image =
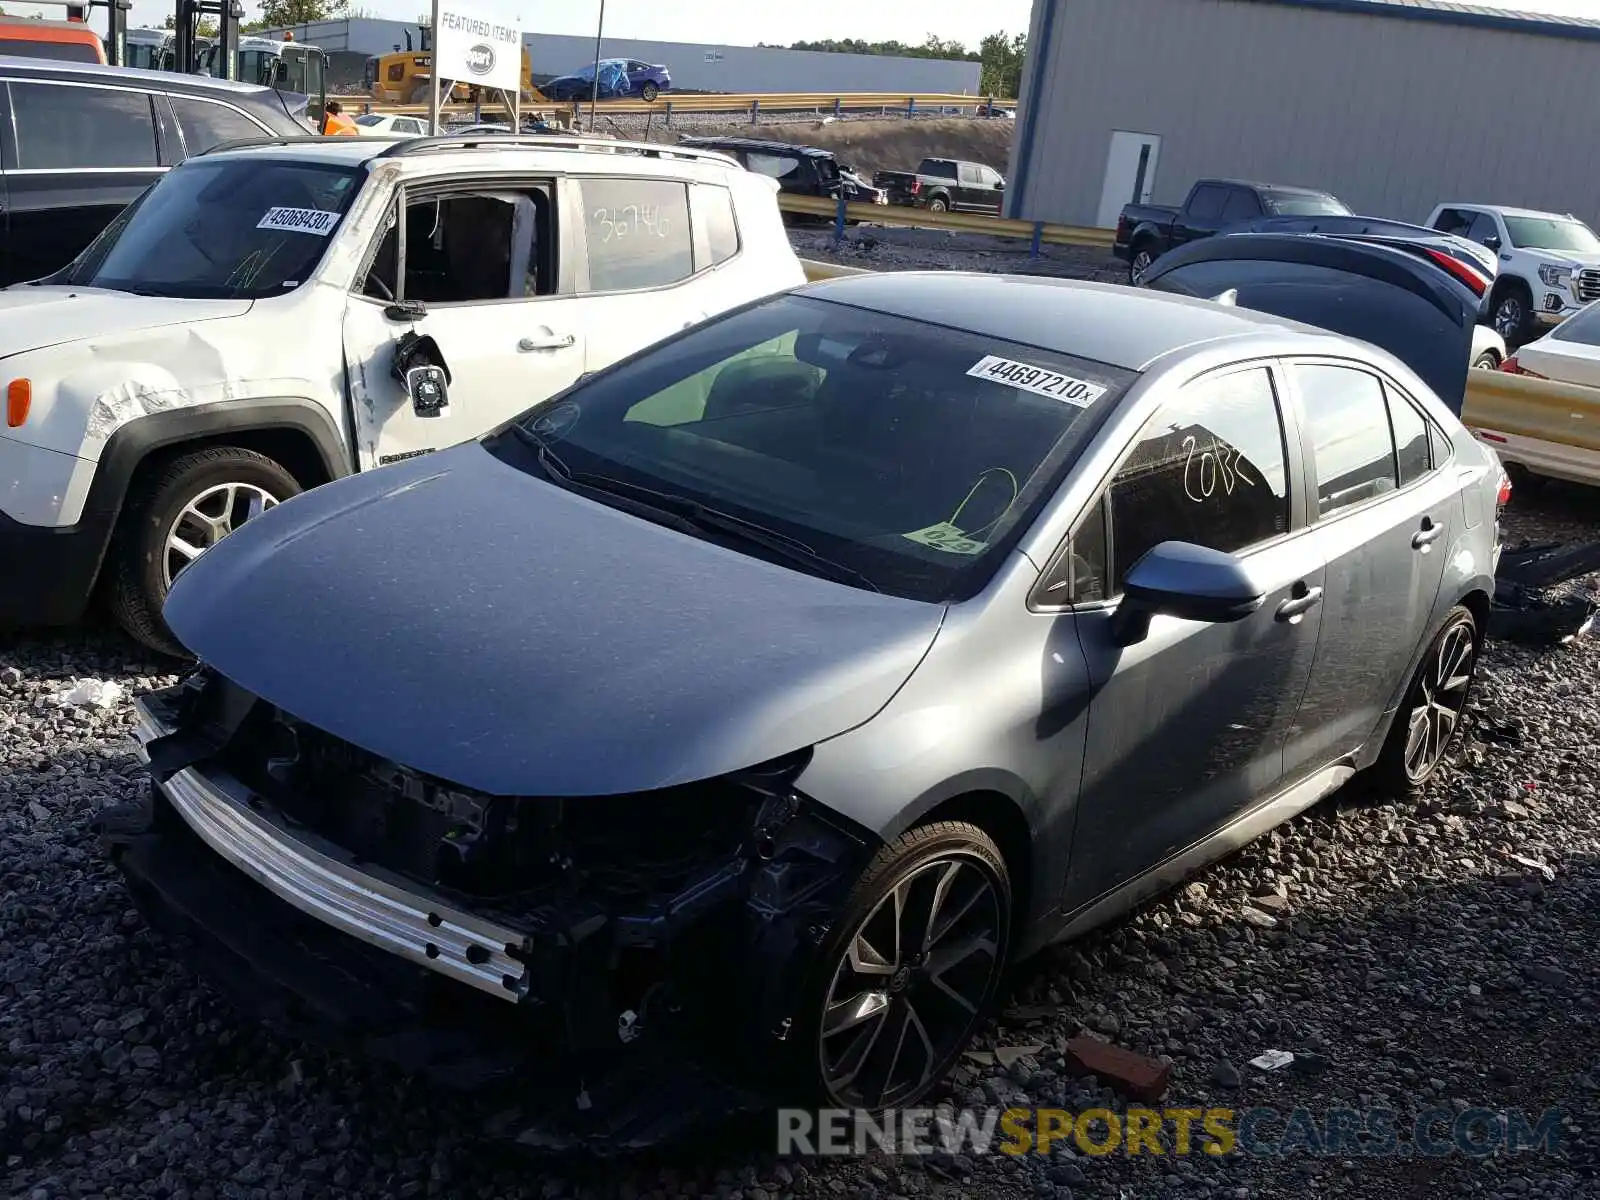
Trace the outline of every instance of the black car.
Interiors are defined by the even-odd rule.
[[[1461,412],[1471,355],[1459,352],[1464,341],[1470,344],[1482,308],[1483,284],[1469,282],[1456,259],[1394,236],[1243,233],[1188,243],[1161,256],[1142,273],[1138,286],[1216,301],[1265,312],[1374,344],[1407,362],[1456,415]]]
[[[825,149],[772,140],[736,137],[692,137],[682,139],[681,144],[728,154],[750,170],[777,179],[782,193],[832,199],[836,199],[842,186],[848,201],[855,203],[884,203],[882,190],[865,183],[856,173],[842,168],[833,152]]]
[[[281,95],[270,88],[172,73],[0,56],[0,286],[38,278],[67,265],[127,205],[172,166],[223,141],[253,137],[310,135],[312,130]]]

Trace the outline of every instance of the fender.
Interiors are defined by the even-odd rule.
[[[213,442],[239,432],[295,430],[308,436],[330,480],[354,473],[353,453],[347,448],[331,415],[313,401],[295,396],[226,401],[163,411],[135,419],[116,429],[103,447],[81,515],[73,526],[51,530],[51,538],[72,551],[63,555],[62,569],[38,615],[43,624],[68,625],[80,618],[94,589],[131,482],[138,467],[153,452],[195,441]]]

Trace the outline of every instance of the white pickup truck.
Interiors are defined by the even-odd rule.
[[[120,623],[149,647],[179,653],[160,615],[172,578],[243,520],[321,482],[473,439],[590,374],[710,316],[805,282],[776,206],[777,183],[715,152],[611,140],[505,135],[460,138],[305,138],[220,146],[177,167],[120,214],[76,261],[53,276],[0,291],[0,389],[6,397],[0,435],[0,626],[71,623],[101,583]]]
[[[1593,300],[1600,299],[1600,237],[1576,216],[1474,203],[1448,203],[1437,206],[1426,223],[1433,229],[1474,240],[1498,254],[1499,270],[1491,303],[1491,318],[1494,328],[1513,346],[1562,321]]]

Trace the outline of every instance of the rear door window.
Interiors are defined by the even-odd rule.
[[[1392,491],[1398,486],[1395,450],[1382,386],[1374,374],[1338,365],[1301,363],[1292,368],[1300,392],[1315,466],[1319,515],[1327,516]]]
[[[1222,213],[1223,222],[1243,221],[1261,215],[1260,204],[1253,193],[1245,189],[1235,188],[1230,191]]]
[[[580,179],[588,253],[589,292],[624,291],[668,285],[688,278],[694,271],[687,184],[674,181],[619,177]]]
[[[1396,453],[1399,485],[1403,487],[1427,474],[1432,469],[1429,423],[1409,400],[1393,388],[1385,386]]]
[[[156,127],[150,94],[141,91],[48,83],[12,82],[9,86],[15,124],[19,169],[152,168],[158,165]]]
[[[170,99],[181,129],[187,155],[198,154],[226,141],[270,136],[270,130],[226,106],[206,100],[173,95]]]
[[[1198,187],[1191,198],[1187,210],[1187,215],[1194,220],[1207,221],[1219,219],[1227,202],[1228,189],[1218,186],[1207,185]]]

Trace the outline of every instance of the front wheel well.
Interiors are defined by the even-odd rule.
[[[256,452],[277,462],[289,472],[303,489],[309,489],[331,481],[332,476],[316,443],[308,433],[291,426],[231,430],[191,438],[152,449],[140,460],[131,477],[128,490],[132,491],[137,483],[177,458],[207,448],[233,446]]]
[[[1014,801],[1001,792],[967,792],[946,800],[918,819],[918,826],[942,822],[967,822],[985,831],[994,841],[1005,861],[1011,884],[1013,897],[1013,940],[1032,909],[1033,835],[1026,817]]]
[[[1495,303],[1509,292],[1517,292],[1527,297],[1531,304],[1532,287],[1526,280],[1514,275],[1502,275],[1496,282],[1492,295],[1491,302]]]

